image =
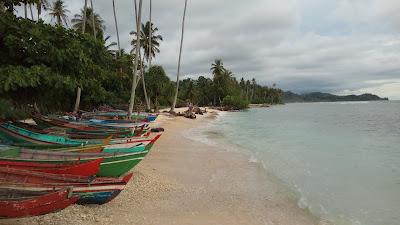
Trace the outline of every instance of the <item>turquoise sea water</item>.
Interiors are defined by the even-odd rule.
[[[257,161],[263,164],[265,168],[281,180],[299,197],[298,205],[309,210],[324,220],[337,225],[400,225],[400,102],[306,103],[290,104],[268,108],[252,109],[244,112],[226,113],[203,132],[214,138],[209,141],[223,140],[251,152],[253,161]]]

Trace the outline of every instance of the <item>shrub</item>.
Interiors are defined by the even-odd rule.
[[[225,97],[224,98],[222,102],[223,107],[228,110],[239,110],[243,109],[248,108],[249,102],[244,99],[243,99],[239,96],[229,96],[229,95]]]

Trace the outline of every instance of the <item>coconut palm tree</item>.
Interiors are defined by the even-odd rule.
[[[185,20],[187,4],[187,0],[185,0],[184,9],[183,17],[182,22],[182,30],[181,34],[180,49],[179,53],[178,62],[177,74],[176,89],[173,104],[172,104],[170,112],[174,112],[177,100],[179,88],[179,82],[180,68],[181,56],[183,43],[184,31]]]
[[[66,9],[66,5],[65,5],[63,0],[56,0],[50,9],[50,13],[49,14],[51,17],[56,19],[56,22],[57,24],[62,26],[63,22],[64,22],[67,27],[67,24],[68,18],[67,14],[69,11],[70,10]]]
[[[93,15],[93,11],[92,8],[87,8],[86,11],[86,15],[85,17],[84,9],[81,10],[81,14],[75,14],[74,17],[71,21],[73,24],[73,28],[77,30],[84,30],[84,32],[93,35],[93,24],[94,24],[96,31],[96,37],[101,38],[103,38],[103,33],[105,29],[104,21],[103,21],[99,15],[100,14],[94,13]],[[83,19],[86,17],[87,19],[88,20]],[[85,24],[85,26],[82,25]]]
[[[121,55],[120,39],[119,36],[118,26],[116,14],[115,7],[115,0],[112,0],[113,9],[114,19],[116,30],[117,37],[118,51],[119,55]]]
[[[50,5],[48,1],[49,0],[36,0],[37,14],[37,20],[39,21],[41,15],[42,9],[45,10],[49,9]]]
[[[211,69],[210,69],[214,75],[220,75],[224,73],[225,69],[223,66],[222,60],[220,59],[215,59],[214,63],[211,65]]]
[[[110,48],[117,45],[117,43],[116,42],[112,42],[108,44],[107,45],[108,40],[112,37],[108,35],[108,37],[107,35],[104,39],[105,47],[110,54],[114,55],[116,51],[114,50],[108,49]]]
[[[137,47],[135,53],[134,63],[133,70],[133,76],[131,93],[129,105],[128,114],[128,118],[130,118],[132,114],[134,103],[135,94],[137,78],[137,73],[139,58],[139,52],[140,48],[138,47]],[[143,0],[139,0],[139,5],[138,10],[136,6],[137,1],[135,0],[135,10],[136,26],[136,30],[137,34],[140,34],[141,28],[141,18],[142,4]],[[140,37],[137,36],[136,41],[136,46],[141,46],[140,45]]]
[[[141,48],[143,49],[144,53],[144,57],[148,63],[149,62],[150,62],[152,57],[153,59],[156,55],[156,54],[160,52],[159,48],[160,44],[160,41],[163,41],[163,37],[161,35],[157,35],[155,34],[158,30],[158,28],[153,26],[155,25],[151,23],[151,27],[149,21],[147,21],[146,24],[142,24],[140,39],[141,39]],[[136,47],[135,42],[137,34],[137,33],[133,31],[129,33],[135,36],[136,37],[132,39],[131,44],[133,47],[132,51],[134,51]]]

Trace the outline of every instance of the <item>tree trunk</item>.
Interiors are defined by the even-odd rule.
[[[149,20],[150,24],[149,29],[149,45],[148,58],[149,56],[148,60],[149,70],[151,67],[152,54],[151,56],[152,48],[152,0],[150,0],[149,13]]]
[[[78,112],[80,103],[81,93],[81,88],[79,87],[78,86],[77,91],[76,100],[74,110],[73,112],[76,113]]]
[[[139,57],[140,43],[140,39],[141,21],[141,14],[142,4],[142,0],[139,0],[139,8],[140,9],[136,10],[136,0],[135,1],[135,7],[136,27],[137,37],[136,41],[135,60],[133,67],[133,74],[132,87],[129,105],[128,116],[128,118],[130,118],[132,114],[134,103],[135,94],[136,86],[137,72]]]
[[[113,7],[114,19],[116,30],[117,39],[118,49],[119,55],[121,56],[120,38],[119,37],[118,25],[117,20],[115,8],[115,0],[112,0]]]
[[[86,24],[86,18],[87,4],[87,0],[85,0],[84,7],[83,21],[82,30],[82,34],[86,33],[85,32]]]
[[[147,110],[151,111],[149,110],[151,110],[150,106],[150,102],[148,98],[147,93],[145,82],[144,69],[142,64],[141,67],[141,75],[142,83],[145,99]],[[143,63],[144,61],[144,53],[143,55]]]
[[[32,8],[32,4],[29,4],[29,6],[32,22],[34,20]]]
[[[177,76],[176,86],[176,90],[173,103],[171,107],[171,108],[170,112],[174,112],[177,100],[179,88],[179,80],[180,70],[181,56],[183,43],[184,31],[185,20],[187,4],[187,0],[185,0],[184,10],[182,22],[182,30],[181,35],[180,48],[178,61]]]
[[[77,89],[76,100],[75,105],[73,113],[77,113],[79,109],[80,104],[81,92],[81,88],[79,85]],[[85,0],[84,9],[83,21],[82,30],[82,34],[84,34],[85,33],[86,19],[87,1],[88,0]]]
[[[41,6],[42,8],[41,1],[38,1],[37,4],[37,21],[39,21],[41,12]]]
[[[96,35],[95,20],[94,11],[93,4],[93,0],[90,0],[91,7],[92,11],[92,20],[93,34],[95,39],[96,39]]]
[[[24,11],[25,19],[27,19],[27,3],[24,3]]]

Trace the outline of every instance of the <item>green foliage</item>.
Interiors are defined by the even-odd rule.
[[[249,103],[248,101],[244,99],[239,96],[233,96],[227,95],[229,96],[225,96],[222,102],[222,105],[225,109],[230,110],[239,110],[243,109],[248,108]]]
[[[88,109],[99,104],[105,103],[109,104],[126,101],[131,81],[131,57],[124,54],[115,59],[104,46],[104,41],[96,39],[89,35],[83,35],[73,30],[51,25],[18,18],[8,13],[0,13],[0,91],[1,95],[20,105],[37,103],[40,108],[46,111],[67,110],[72,108],[75,97],[75,91],[78,86],[82,86],[82,96],[81,105]]]
[[[171,105],[174,91],[174,86],[165,72],[162,66],[154,65],[145,73],[145,79],[147,91],[148,96],[152,105],[156,108],[161,105]],[[144,99],[142,86],[142,82],[140,82],[139,90],[136,92],[140,95],[141,99]]]
[[[24,110],[18,109],[11,103],[11,101],[3,99],[0,99],[0,121],[3,120],[15,120],[22,119],[26,117],[26,113]]]

